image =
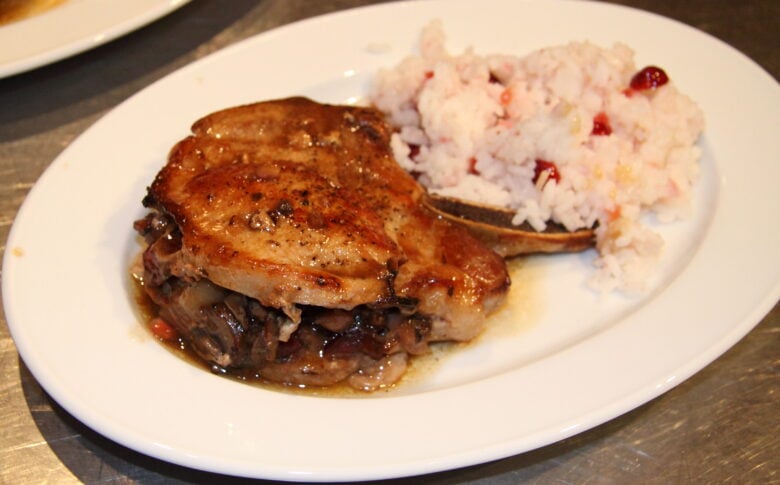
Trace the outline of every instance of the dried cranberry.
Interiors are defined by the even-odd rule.
[[[416,144],[409,144],[409,150],[410,150],[409,154],[409,158],[413,160],[414,159],[419,155],[420,151],[420,146]]]
[[[556,183],[560,181],[560,175],[556,165],[552,162],[540,159],[536,159],[535,164],[533,183],[537,183],[538,180],[543,172],[548,172],[547,181],[552,180],[556,181]]]
[[[476,168],[477,159],[475,157],[471,157],[468,162],[469,162],[468,169],[468,173],[476,175],[480,174]]]
[[[506,88],[508,89],[503,90],[500,96],[500,101],[503,106],[506,106],[510,104],[512,100],[513,96],[512,90],[510,88]]]
[[[655,89],[668,83],[669,79],[663,69],[655,66],[648,66],[641,70],[632,77],[630,84],[630,88],[635,91],[641,91]]]
[[[612,129],[609,120],[605,112],[600,112],[594,117],[593,122],[592,135],[603,136],[609,135],[612,133]]]

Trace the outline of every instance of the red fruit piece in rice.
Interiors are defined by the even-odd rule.
[[[608,116],[603,112],[599,112],[594,118],[593,122],[593,126],[591,134],[598,136],[606,136],[612,134],[612,129],[609,120]]]
[[[478,175],[479,173],[477,169],[476,168],[477,159],[475,157],[471,157],[469,160],[468,171],[471,174]]]
[[[554,180],[556,183],[560,181],[560,176],[559,172],[555,163],[540,159],[535,160],[535,165],[533,182],[537,183],[542,174],[546,172],[547,177],[546,180]]]
[[[648,66],[636,73],[632,78],[630,84],[630,88],[635,91],[641,91],[655,89],[668,83],[669,79],[664,70],[655,66]]]
[[[503,90],[500,96],[500,101],[503,106],[506,106],[510,104],[512,100],[513,94],[511,88],[505,88],[507,89]]]
[[[419,155],[420,151],[420,146],[415,144],[409,144],[409,157],[412,161],[413,160]]]

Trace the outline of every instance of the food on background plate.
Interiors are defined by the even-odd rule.
[[[529,224],[535,231],[544,232],[551,225],[561,225],[572,233],[593,230],[598,254],[589,283],[600,290],[641,291],[662,250],[664,240],[643,220],[649,213],[663,223],[688,215],[692,187],[698,175],[700,150],[696,143],[704,127],[703,115],[692,100],[680,93],[665,71],[655,65],[640,69],[635,66],[631,49],[619,43],[608,49],[584,41],[541,49],[520,57],[508,55],[477,55],[472,49],[455,56],[446,51],[441,23],[435,20],[425,28],[420,39],[420,54],[407,57],[395,67],[379,71],[371,90],[370,102],[385,113],[396,132],[391,139],[397,161],[436,196],[495,207],[495,211],[512,210],[514,225]],[[527,252],[526,245],[516,247],[517,252]]]
[[[323,105],[304,98],[289,98],[226,109],[206,116],[192,125],[192,134],[173,147],[167,163],[157,175],[142,203],[151,211],[133,226],[144,238],[142,287],[159,310],[152,329],[160,338],[182,339],[199,357],[212,364],[215,370],[296,386],[329,386],[343,381],[354,388],[371,391],[392,385],[402,376],[409,356],[427,353],[429,342],[470,340],[484,328],[486,316],[504,300],[510,282],[504,260],[462,228],[434,216],[420,203],[426,191],[394,161],[389,145],[391,132],[381,113],[370,108]]]
[[[67,0],[0,0],[0,25],[18,21],[36,15],[40,14],[65,2]]]

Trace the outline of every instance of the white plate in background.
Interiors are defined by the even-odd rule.
[[[65,2],[41,13],[10,23],[0,25],[0,78],[30,70],[65,58],[96,47],[141,27],[163,16],[189,2],[189,0],[66,0]]]

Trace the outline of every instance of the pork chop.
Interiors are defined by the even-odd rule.
[[[504,261],[463,229],[434,216],[421,202],[425,191],[395,161],[389,148],[390,129],[375,109],[320,104],[304,98],[291,98],[230,108],[202,118],[193,125],[192,134],[175,145],[144,200],[151,213],[134,225],[149,245],[144,253],[144,288],[160,308],[160,313],[203,358],[222,369],[249,368],[267,380],[299,385],[327,385],[346,379],[355,387],[370,389],[389,384],[401,375],[406,355],[426,352],[428,342],[471,339],[484,328],[486,315],[502,301],[510,284]],[[392,362],[401,372],[385,372]]]

